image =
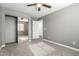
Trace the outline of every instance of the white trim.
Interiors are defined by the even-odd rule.
[[[27,40],[30,42],[31,42],[31,40]]]
[[[52,41],[46,39],[42,39],[45,41],[58,45],[64,47],[74,50],[79,52],[79,49],[75,48],[62,44]]]
[[[1,45],[0,50],[6,46],[5,44],[3,45]]]

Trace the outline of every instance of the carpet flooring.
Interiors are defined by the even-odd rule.
[[[63,47],[50,43],[43,40],[38,39],[36,40],[32,40],[30,43],[27,39],[25,42],[25,40],[21,42],[17,43],[13,43],[13,44],[6,45],[6,47],[2,48],[2,50],[0,52],[0,56],[79,56],[79,52],[73,50]]]

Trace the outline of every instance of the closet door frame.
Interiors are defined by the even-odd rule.
[[[15,31],[16,35],[15,33],[16,40],[15,38],[16,41],[11,43],[18,43],[18,24],[17,26],[18,22],[18,17],[6,14],[5,17],[7,16],[10,17],[14,17],[16,19],[15,22],[15,27],[16,27]],[[5,43],[8,44],[10,43]],[[5,18],[5,20],[6,20],[6,19]]]

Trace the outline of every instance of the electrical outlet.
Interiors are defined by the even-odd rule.
[[[77,44],[75,43],[77,42],[73,41],[73,45]]]

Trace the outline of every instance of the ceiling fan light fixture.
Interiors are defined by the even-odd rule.
[[[43,5],[39,3],[35,6],[40,7]]]
[[[43,3],[32,3],[34,4],[30,4],[26,6],[36,6],[36,7],[38,10],[39,12],[41,9],[41,7],[51,8],[51,6]]]

